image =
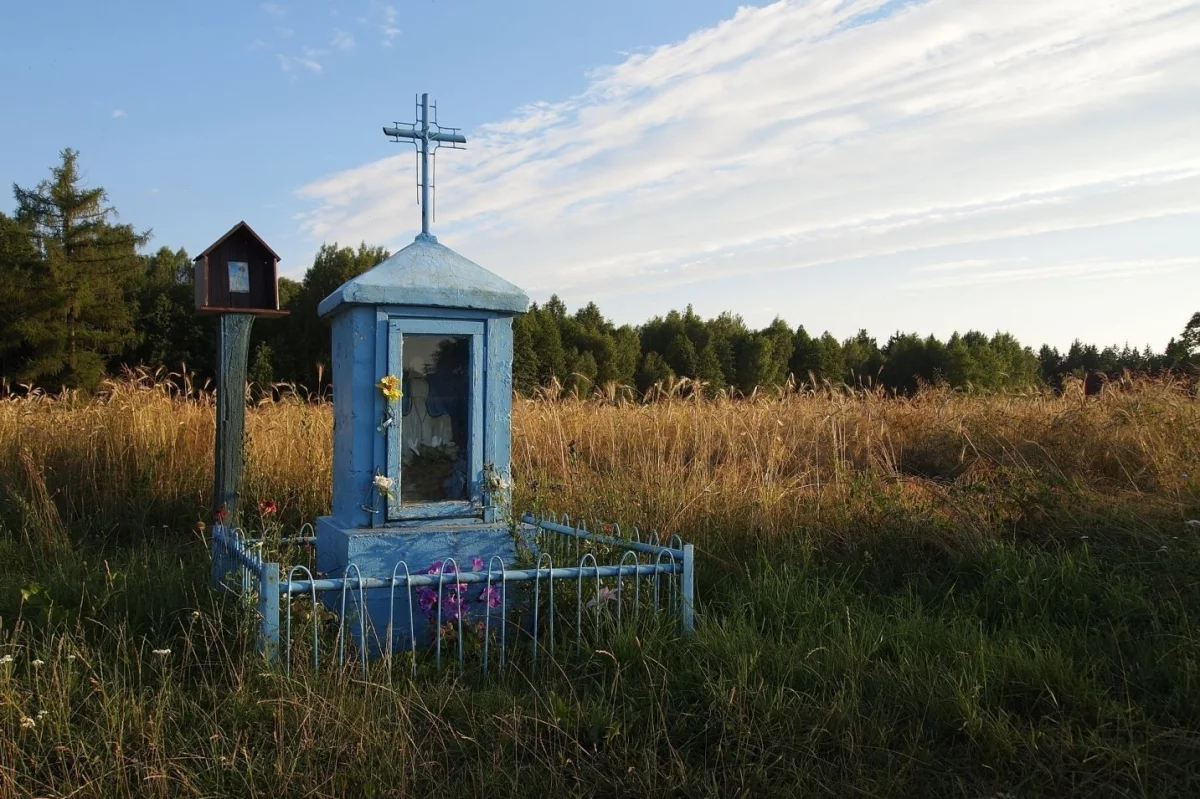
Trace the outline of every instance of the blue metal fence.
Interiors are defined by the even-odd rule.
[[[486,674],[493,665],[501,672],[509,665],[515,644],[526,644],[531,669],[573,641],[576,655],[587,645],[598,646],[603,632],[617,633],[632,624],[667,617],[687,636],[695,625],[694,548],[673,535],[664,544],[654,532],[644,541],[636,527],[626,536],[617,524],[603,524],[594,532],[584,522],[550,516],[539,518],[527,514],[520,522],[533,544],[532,565],[510,569],[499,556],[492,558],[485,571],[463,571],[453,559],[443,561],[434,573],[416,572],[404,561],[397,562],[389,575],[365,576],[351,563],[338,578],[321,577],[302,564],[285,568],[264,556],[264,539],[248,539],[240,530],[215,525],[211,540],[213,584],[242,597],[255,611],[255,638],[258,651],[288,671],[302,658],[317,669],[322,663],[322,627],[326,627],[326,644],[341,665],[347,662],[347,641],[354,633],[364,678],[373,641],[391,673],[400,653],[415,674],[421,661],[442,667],[444,644],[451,644],[459,672],[466,668],[465,633],[473,633],[481,671]],[[385,630],[374,629],[365,610],[365,591],[387,589],[389,606]],[[464,629],[463,595],[467,586],[483,588],[484,618]],[[437,598],[429,604],[432,640],[421,645],[415,594]],[[300,635],[295,622],[301,612],[311,621],[311,652],[306,654],[308,631]],[[282,544],[315,543],[303,534],[282,540]],[[565,601],[575,611],[563,619],[557,610]],[[320,620],[333,608],[332,630]],[[399,653],[393,644],[399,639],[408,643]]]

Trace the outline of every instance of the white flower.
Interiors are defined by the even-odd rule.
[[[38,668],[44,665],[44,661],[40,659],[36,659],[31,661],[32,665],[36,668]]]
[[[49,711],[44,709],[38,711],[37,715],[37,719],[40,720],[44,718],[45,716],[49,715]]]
[[[164,648],[162,649],[156,649],[152,650],[152,654],[159,657],[165,657],[171,655],[171,650],[168,648]]]
[[[13,662],[13,656],[9,654],[0,657],[0,664],[8,664]]]
[[[192,614],[192,618],[195,619],[199,619],[202,615],[200,611],[198,610],[194,610]]]
[[[36,727],[37,723],[34,719],[26,716],[22,716],[20,722],[22,728],[27,729],[32,729]]]
[[[490,474],[488,481],[489,488],[492,493],[498,493],[506,491],[510,488],[510,483],[504,474],[499,472],[494,472]]]
[[[373,486],[381,494],[390,498],[392,495],[392,488],[394,484],[394,480],[389,476],[380,474],[373,477]]]
[[[71,662],[75,661],[77,659],[77,655],[73,653],[71,653],[67,655],[67,660]]]

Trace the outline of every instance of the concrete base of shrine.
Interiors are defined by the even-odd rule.
[[[435,562],[453,559],[461,572],[471,572],[475,557],[483,560],[483,574],[494,556],[502,557],[505,568],[514,569],[518,551],[517,539],[509,527],[500,523],[437,520],[394,527],[345,527],[335,517],[320,517],[317,524],[317,571],[327,578],[354,578],[360,576],[350,564],[356,565],[363,578],[390,579],[398,563],[405,562],[411,574],[426,573]],[[428,614],[422,610],[417,593],[400,589],[366,589],[361,608],[358,590],[347,590],[345,625],[356,646],[362,646],[360,616],[366,612],[366,647],[371,657],[380,655],[386,646],[389,618],[393,619],[393,652],[408,650],[412,645],[409,629],[410,598],[412,603],[413,631],[419,648],[430,645],[436,610]],[[488,611],[487,603],[480,598],[485,588],[480,583],[469,586],[463,627],[483,621]],[[341,611],[342,595],[336,591],[322,594],[326,606],[337,613]],[[499,610],[492,610],[491,625],[499,622]],[[450,590],[454,578],[448,574],[444,594]],[[510,595],[506,604],[510,613],[514,608],[514,596]],[[443,607],[443,625],[447,618],[447,608]],[[523,543],[531,551],[531,541]],[[396,573],[405,574],[402,566]]]

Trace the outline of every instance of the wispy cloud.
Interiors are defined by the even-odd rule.
[[[382,45],[389,48],[397,37],[401,36],[401,30],[398,26],[398,10],[392,5],[385,5],[382,10],[383,24],[379,27],[383,37]]]
[[[323,66],[318,59],[324,55],[326,51],[309,48],[305,48],[300,55],[293,55],[275,54],[283,72],[292,74],[305,71],[319,74],[323,72]]]
[[[913,282],[906,285],[909,290],[920,291],[969,287],[973,288],[1067,278],[1074,280],[1112,280],[1144,277],[1153,273],[1174,273],[1189,269],[1200,268],[1200,257],[1186,258],[1157,258],[1084,262],[1002,268]]]
[[[112,118],[117,119],[126,117],[126,111],[119,109],[115,109],[111,112]]]
[[[335,29],[331,41],[331,45],[334,49],[344,51],[350,51],[354,49],[356,45],[354,37],[350,34],[340,29]]]
[[[281,19],[286,16],[287,10],[281,4],[273,2],[265,2],[260,5],[260,9],[269,15],[277,19]]]
[[[842,0],[785,0],[760,8],[744,7],[729,20],[592,73],[587,91],[565,100],[537,102],[468,133],[468,152],[451,154],[439,164],[438,232],[455,247],[536,291],[553,290],[578,301],[693,285],[696,293],[715,280],[818,266],[850,271],[903,258],[908,266],[886,281],[896,291],[916,285],[908,274],[929,275],[922,288],[981,286],[978,276],[1065,281],[1087,274],[1149,274],[1180,267],[1173,252],[1097,266],[1083,250],[1095,232],[1162,219],[1200,220],[1200,104],[1200,5],[1193,0],[1052,0],[1014,5],[985,0]],[[299,221],[310,237],[401,244],[417,218],[410,204],[411,158],[406,151],[313,181],[298,192],[311,206]],[[1067,240],[1047,264],[1028,242],[1050,234]]]

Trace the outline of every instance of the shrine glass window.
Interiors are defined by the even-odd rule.
[[[386,426],[385,469],[393,484],[392,496],[388,499],[386,520],[394,520],[472,516],[481,513],[483,383],[482,374],[484,324],[468,321],[390,318],[387,335],[387,362],[381,373],[400,377],[402,397],[392,404]]]

